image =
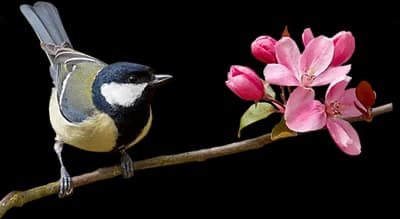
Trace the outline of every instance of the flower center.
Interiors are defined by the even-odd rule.
[[[301,77],[302,83],[305,87],[310,87],[311,85],[311,84],[315,78],[314,71],[312,71],[311,69],[309,70],[303,74],[302,75]]]
[[[328,103],[326,106],[326,111],[328,115],[329,116],[334,117],[338,117],[342,115],[341,110],[343,110],[345,107],[345,105],[340,103],[336,101],[335,101]]]

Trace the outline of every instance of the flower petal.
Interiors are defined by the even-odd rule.
[[[360,116],[363,114],[356,108],[355,104],[358,104],[359,107],[362,107],[362,105],[358,100],[356,96],[355,88],[350,88],[352,89],[347,89],[338,101],[345,106],[343,107],[345,108],[341,109],[341,113],[343,117],[353,117]]]
[[[331,102],[339,100],[344,93],[347,86],[351,79],[351,77],[350,76],[346,76],[341,78],[340,78],[332,82],[327,89],[325,97],[325,102]]]
[[[325,106],[317,100],[314,100],[315,94],[313,89],[301,87],[297,87],[290,95],[287,102],[285,112],[285,118],[287,127],[290,129],[297,132],[304,132],[316,130],[320,129],[324,127],[326,123],[326,119]]]
[[[297,86],[300,84],[298,79],[296,77],[295,73],[283,65],[279,64],[269,64],[265,67],[264,71],[264,75],[266,83],[273,84],[283,86]]]
[[[299,58],[301,54],[299,49],[297,45],[294,40],[289,37],[284,37],[279,40],[275,46],[276,51],[276,56],[278,63],[284,65],[298,76],[295,77],[300,78],[300,75],[297,75],[299,71]]]
[[[303,45],[306,47],[311,40],[314,39],[314,36],[311,30],[311,28],[308,28],[304,29],[302,36]]]
[[[300,66],[301,72],[307,73],[311,75],[317,76],[325,70],[331,63],[333,55],[334,49],[333,41],[325,36],[319,36],[308,43],[305,49],[300,58]]]
[[[337,118],[330,118],[327,122],[327,127],[332,138],[339,148],[345,153],[349,155],[359,155],[361,152],[361,146],[359,137],[356,131],[351,125],[350,123],[344,120]]]
[[[311,86],[321,86],[329,84],[337,79],[342,77],[347,74],[350,70],[351,69],[351,65],[347,65],[343,66],[340,66],[330,67],[324,71],[324,72],[319,75],[312,81]]]
[[[355,40],[351,32],[345,31],[341,31],[338,33],[332,38],[334,43],[334,54],[331,65],[333,66],[337,66],[342,64],[349,60],[354,52],[355,48]]]

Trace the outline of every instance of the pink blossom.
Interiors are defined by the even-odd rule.
[[[358,102],[354,88],[345,90],[351,78],[347,76],[339,80],[332,82],[328,88],[325,97],[325,103],[315,100],[315,94],[312,88],[297,87],[289,96],[286,107],[285,114],[286,125],[292,130],[298,132],[304,132],[316,130],[324,128],[326,126],[332,138],[339,148],[345,153],[349,155],[357,155],[361,153],[361,146],[358,134],[348,121],[347,121],[342,118],[347,117],[360,116],[361,114],[354,105]]]
[[[350,59],[354,52],[355,48],[355,41],[354,37],[351,32],[347,31],[340,31],[331,38],[333,40],[334,46],[334,53],[333,58],[331,64],[331,66],[337,66],[341,65]],[[314,37],[312,32],[310,28],[306,28],[303,33],[302,36],[304,46],[306,46]]]
[[[283,86],[300,86],[307,87],[327,85],[336,79],[345,75],[349,72],[351,67],[350,65],[342,66],[330,66],[331,64],[334,53],[334,45],[333,40],[324,36],[320,36],[309,41],[302,54],[300,51],[294,40],[288,37],[283,37],[277,42],[275,47],[276,51],[277,64],[269,64],[265,67],[264,72],[265,79],[267,83]]]
[[[258,101],[263,98],[264,94],[264,86],[263,82],[255,72],[251,69],[245,66],[233,65],[230,69],[228,76],[228,80],[225,82],[228,88],[234,93],[241,98],[245,100],[254,101]]]
[[[257,38],[252,42],[251,47],[251,51],[254,57],[260,61],[266,64],[271,63],[276,63],[275,52],[275,45],[277,41],[273,38],[269,36],[265,35]]]

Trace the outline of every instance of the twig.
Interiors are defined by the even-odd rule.
[[[272,142],[270,133],[257,137],[220,146],[199,150],[181,153],[173,155],[165,155],[134,162],[135,170],[140,170],[171,165],[187,163],[197,161],[204,161],[208,159],[219,157],[242,152],[260,148]],[[10,209],[14,207],[21,207],[28,202],[42,198],[50,195],[57,194],[59,189],[59,181],[50,183],[23,191],[13,191],[6,195],[0,202],[0,218]],[[121,175],[120,165],[116,165],[114,166],[100,168],[92,172],[86,173],[72,178],[74,187],[79,187],[99,181],[112,178]],[[373,115],[376,116],[393,111],[393,107],[392,102],[375,108],[373,110]],[[356,118],[348,118],[349,121],[354,122],[362,120],[359,116]]]

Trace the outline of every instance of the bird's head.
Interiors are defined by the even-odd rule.
[[[94,103],[99,110],[108,111],[105,109],[112,110],[118,108],[133,108],[143,104],[150,104],[150,100],[155,87],[165,83],[167,81],[173,77],[168,75],[155,74],[153,69],[148,66],[134,63],[122,62],[115,63],[105,66],[97,75],[93,83],[93,97]]]

